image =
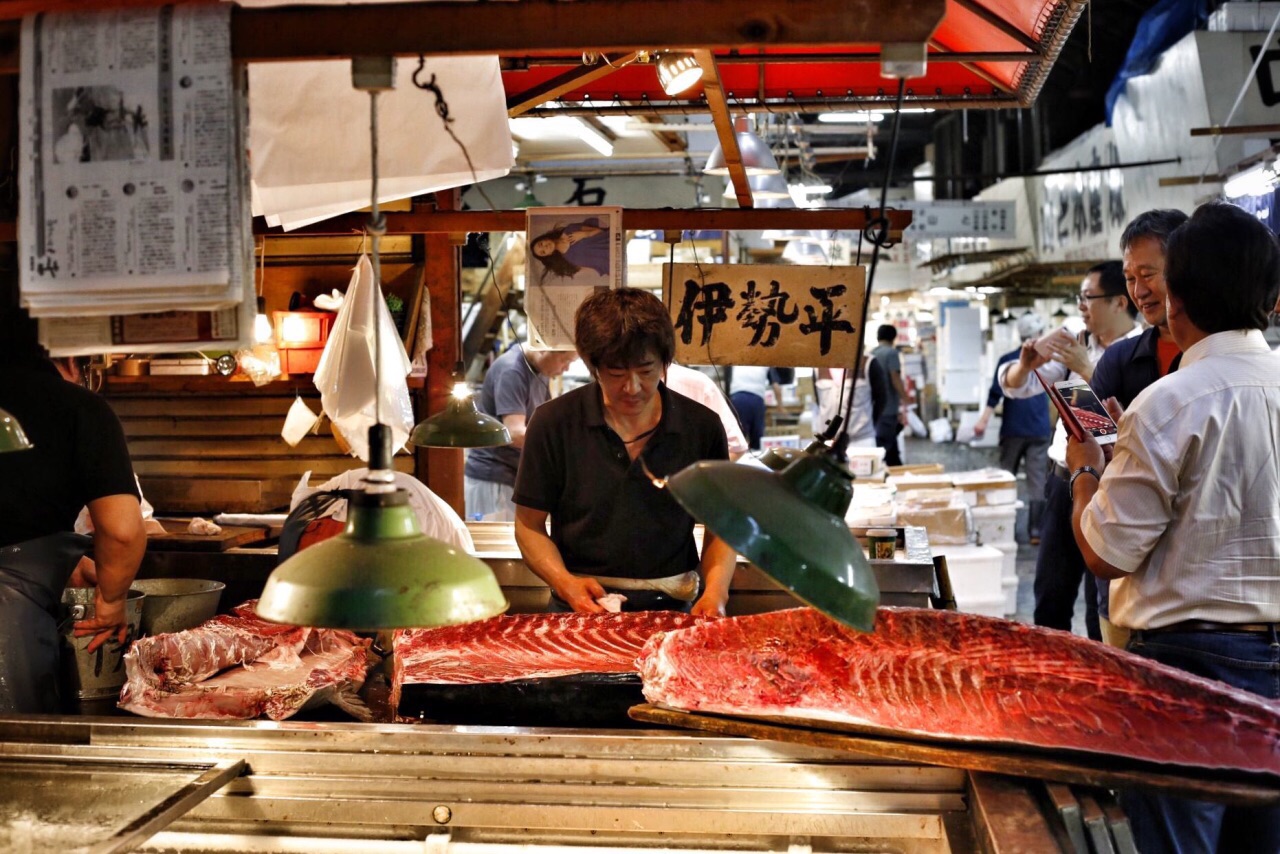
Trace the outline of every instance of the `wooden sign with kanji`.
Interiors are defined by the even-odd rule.
[[[664,299],[676,331],[676,361],[685,364],[828,367],[852,367],[860,341],[865,289],[865,267],[857,266],[727,265],[676,264],[663,266]]]

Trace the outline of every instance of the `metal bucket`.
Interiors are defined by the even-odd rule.
[[[146,597],[142,605],[141,628],[142,635],[152,635],[182,631],[199,625],[215,615],[225,586],[222,582],[199,579],[161,578],[136,580],[131,585],[132,590],[142,591]]]
[[[78,620],[92,618],[94,611],[95,588],[69,588],[63,591],[62,658],[63,684],[77,700],[115,699],[125,681],[123,654],[138,636],[145,594],[135,590],[128,591],[126,605],[127,634],[123,644],[110,639],[92,654],[86,651],[93,636],[78,637],[73,636],[73,623]]]

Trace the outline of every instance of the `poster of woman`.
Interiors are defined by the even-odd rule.
[[[572,321],[577,307],[595,288],[615,288],[624,285],[624,232],[622,228],[620,207],[562,207],[528,210],[526,240],[525,303],[530,322],[530,344],[536,348],[560,348],[572,346]]]

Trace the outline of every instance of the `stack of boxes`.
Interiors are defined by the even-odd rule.
[[[852,527],[907,525],[925,527],[934,555],[945,555],[959,610],[991,616],[1006,616],[1015,612],[1017,586],[1014,529],[1017,507],[1016,482],[1011,474],[998,468],[947,475],[940,466],[931,471],[916,471],[889,475],[882,486],[860,476],[855,482],[853,501],[846,519]]]

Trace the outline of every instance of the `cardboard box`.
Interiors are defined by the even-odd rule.
[[[880,447],[871,448],[849,448],[847,452],[848,460],[847,465],[856,477],[867,477],[882,470],[885,456],[885,449]]]
[[[895,486],[900,496],[914,491],[925,490],[951,489],[955,486],[950,475],[944,474],[920,475],[906,474],[896,475],[891,475],[887,482]]]
[[[1016,480],[1013,474],[1003,469],[988,468],[975,471],[954,473],[952,477],[954,485],[963,491],[966,502],[973,506],[1008,505],[1017,501],[1017,489]]]
[[[930,544],[946,544],[963,545],[971,542],[972,522],[969,506],[960,500],[943,506],[921,506],[908,501],[898,501],[896,518],[901,526],[920,526],[926,529]]]

